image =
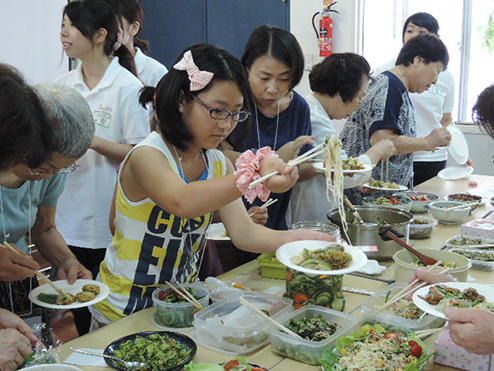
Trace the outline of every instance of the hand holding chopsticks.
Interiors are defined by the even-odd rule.
[[[423,339],[438,332],[444,331],[449,329],[449,327],[448,326],[444,326],[446,327],[442,327],[433,329],[428,329],[417,331],[416,330],[415,334],[419,339]]]
[[[37,277],[45,282],[61,295],[63,296],[67,296],[67,293],[66,293],[58,287],[46,276],[41,272],[37,270],[36,269],[35,273]],[[19,251],[18,251],[11,245],[6,241],[4,241],[4,242],[0,244],[0,248],[3,248],[11,251],[19,255],[20,255]]]
[[[287,165],[292,167],[309,160],[323,153],[323,149],[324,143],[322,143],[315,147],[298,157],[288,162]],[[250,183],[249,188],[253,188],[279,173],[278,171],[274,171],[260,178],[255,181]]]
[[[270,199],[272,198],[268,199],[263,205],[259,206],[262,207],[266,208],[270,206],[278,201],[278,199]],[[249,217],[252,217],[255,213],[255,211],[251,213],[250,212]]]
[[[281,330],[289,334],[290,335],[299,339],[303,339],[303,338],[294,332],[290,330],[276,321],[274,320],[256,307],[245,299],[245,298],[241,296],[240,299],[240,303],[247,308],[261,316],[270,322]]]
[[[192,294],[190,294],[182,284],[178,282],[175,282],[180,289],[178,289],[173,285],[169,282],[168,281],[164,283],[178,294],[185,300],[193,305],[197,308],[200,309],[204,309],[204,306],[200,303],[197,300]]]

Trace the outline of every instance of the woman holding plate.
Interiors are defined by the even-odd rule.
[[[428,136],[421,138],[416,138],[416,127],[412,104],[409,96],[409,92],[422,93],[436,83],[439,73],[447,68],[449,58],[447,49],[443,42],[435,36],[426,34],[415,37],[404,45],[399,54],[394,68],[381,74],[378,78],[370,87],[369,92],[364,98],[360,106],[347,121],[340,136],[344,148],[349,156],[355,157],[367,151],[371,146],[384,139],[392,140],[398,153],[389,160],[389,174],[381,174],[381,166],[376,166],[373,171],[372,176],[376,179],[408,186],[411,181],[413,170],[413,164],[412,153],[420,150],[432,150],[437,147],[449,144],[451,136],[445,128],[434,129]]]

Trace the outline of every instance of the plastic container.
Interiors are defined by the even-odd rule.
[[[262,253],[257,259],[259,262],[261,269],[261,273],[262,277],[267,278],[281,279],[285,280],[287,272],[286,267],[276,259],[275,253]]]
[[[416,250],[437,260],[440,260],[444,262],[454,262],[458,266],[448,271],[448,273],[455,277],[460,281],[466,281],[468,274],[468,270],[471,266],[470,260],[458,254],[449,251],[430,249],[416,249]],[[413,277],[414,271],[418,266],[413,264],[418,258],[407,250],[401,250],[394,255],[392,259],[396,262],[395,269],[395,280],[398,282],[408,282]]]
[[[244,291],[236,288],[230,287],[223,288],[221,287],[222,288],[217,288],[212,291],[211,290],[210,297],[213,303],[220,301],[235,300],[237,300],[244,292]]]
[[[385,195],[370,195],[372,196],[367,196],[363,198],[363,205],[373,205],[379,207],[387,207],[406,211],[410,211],[412,206],[412,201],[409,197],[402,195],[396,195],[391,196]],[[384,197],[390,200],[393,196],[400,204],[379,204],[373,203],[378,199],[382,197]]]
[[[427,239],[431,237],[434,228],[437,224],[437,220],[429,217],[421,216],[414,216],[414,217],[410,225],[410,229],[409,236],[412,239]],[[426,224],[415,224],[414,221],[419,221],[426,222]]]
[[[429,209],[432,215],[442,224],[458,224],[468,216],[471,210],[471,207],[465,207],[453,209],[451,207],[462,206],[464,203],[460,201],[436,201],[429,204]]]
[[[327,222],[311,221],[300,221],[292,224],[291,229],[309,229],[320,232],[328,234],[337,238],[338,240],[341,236],[339,226],[335,224]]]
[[[240,304],[240,300],[219,301],[196,314],[194,322],[197,343],[205,347],[227,355],[242,355],[253,351],[266,344],[269,340],[269,332],[272,326],[270,322]],[[292,310],[291,300],[277,296],[259,293],[257,294],[245,294],[241,296],[259,309],[267,311],[270,317],[276,320],[282,315]]]
[[[439,196],[433,193],[413,191],[407,191],[405,192],[398,192],[393,194],[394,196],[399,195],[404,195],[408,197],[412,200],[411,212],[416,213],[423,213],[428,211],[428,207],[430,203],[434,201],[439,199]],[[420,199],[425,196],[427,199],[425,202]]]
[[[492,245],[492,247],[487,246],[485,247],[479,247],[479,249],[486,250],[490,250],[494,251],[494,240],[490,239],[475,237],[466,236],[462,234],[457,235],[452,237],[445,241],[445,245],[449,248],[463,248],[463,246],[470,246],[467,248],[475,248],[472,246],[483,245]]]
[[[298,339],[281,331],[277,328],[273,328],[270,333],[271,341],[271,349],[275,352],[287,357],[309,364],[318,364],[323,352],[326,347],[334,348],[338,337],[347,335],[354,330],[357,320],[354,316],[318,306],[309,305],[299,309],[280,319],[280,324],[287,325],[290,319],[295,318],[312,318],[316,315],[320,315],[326,320],[330,322],[337,323],[341,328],[327,339],[318,342],[302,339]]]
[[[455,248],[450,250],[452,252],[457,253],[467,258],[471,261],[472,265],[472,269],[482,270],[486,271],[490,271],[494,270],[494,251],[488,251],[480,249],[463,249]],[[473,259],[471,254],[475,254],[479,255],[490,261],[478,260],[474,258]]]
[[[164,286],[156,289],[153,293],[152,298],[154,305],[155,311],[153,319],[154,323],[159,327],[163,327],[171,329],[187,329],[192,327],[194,316],[199,310],[196,306],[188,302],[184,303],[170,303],[159,300],[159,295],[164,291],[170,292],[172,289],[168,287]],[[194,296],[202,298],[197,301],[205,307],[209,305],[209,290],[202,285],[201,286],[193,284],[185,284],[184,287],[193,289]]]
[[[404,283],[394,283],[366,299],[361,305],[362,319],[363,323],[379,323],[386,327],[403,331],[407,333],[413,332],[420,330],[439,327],[443,325],[446,320],[427,314],[422,318],[416,319],[412,319],[399,316],[387,311],[386,308],[381,311],[377,309],[384,304],[385,299],[389,292],[391,297],[398,293],[402,289],[408,285]]]
[[[465,223],[461,227],[461,232],[463,235],[475,237],[479,238],[494,239],[494,220],[490,219],[476,219]]]

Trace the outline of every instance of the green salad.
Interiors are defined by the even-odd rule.
[[[325,348],[321,362],[325,370],[343,371],[418,371],[433,356],[428,351],[423,342],[412,333],[408,334],[395,332],[386,332],[383,326],[376,324],[374,325],[363,325],[358,332],[354,332],[350,336],[340,337],[337,341],[337,345],[336,349]]]
[[[118,349],[114,350],[112,355],[125,361],[134,361],[144,362],[149,365],[149,371],[159,371],[175,367],[186,362],[194,350],[189,348],[185,345],[181,344],[174,339],[164,334],[152,334],[147,337],[139,336],[132,340],[129,340],[121,344]]]
[[[286,327],[290,330],[296,333],[303,338],[310,341],[318,342],[326,339],[333,335],[340,327],[338,324],[325,320],[321,315],[317,314],[312,318],[294,318],[290,319]]]

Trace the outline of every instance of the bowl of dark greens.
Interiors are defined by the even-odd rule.
[[[153,323],[157,326],[167,329],[184,329],[193,327],[194,316],[200,309],[192,303],[186,300],[175,291],[168,287],[164,287],[157,288],[153,293],[152,298],[154,305],[155,311],[153,319]],[[209,306],[209,290],[203,286],[192,284],[183,285],[189,294],[191,295],[204,307]]]
[[[185,335],[178,333],[166,331],[151,331],[132,334],[118,339],[109,344],[104,351],[104,355],[113,356],[121,359],[125,361],[139,362],[143,362],[150,366],[146,371],[177,371],[181,369],[194,358],[197,350],[197,345],[191,338]],[[121,362],[105,357],[106,363],[111,367],[120,371],[128,371]]]

